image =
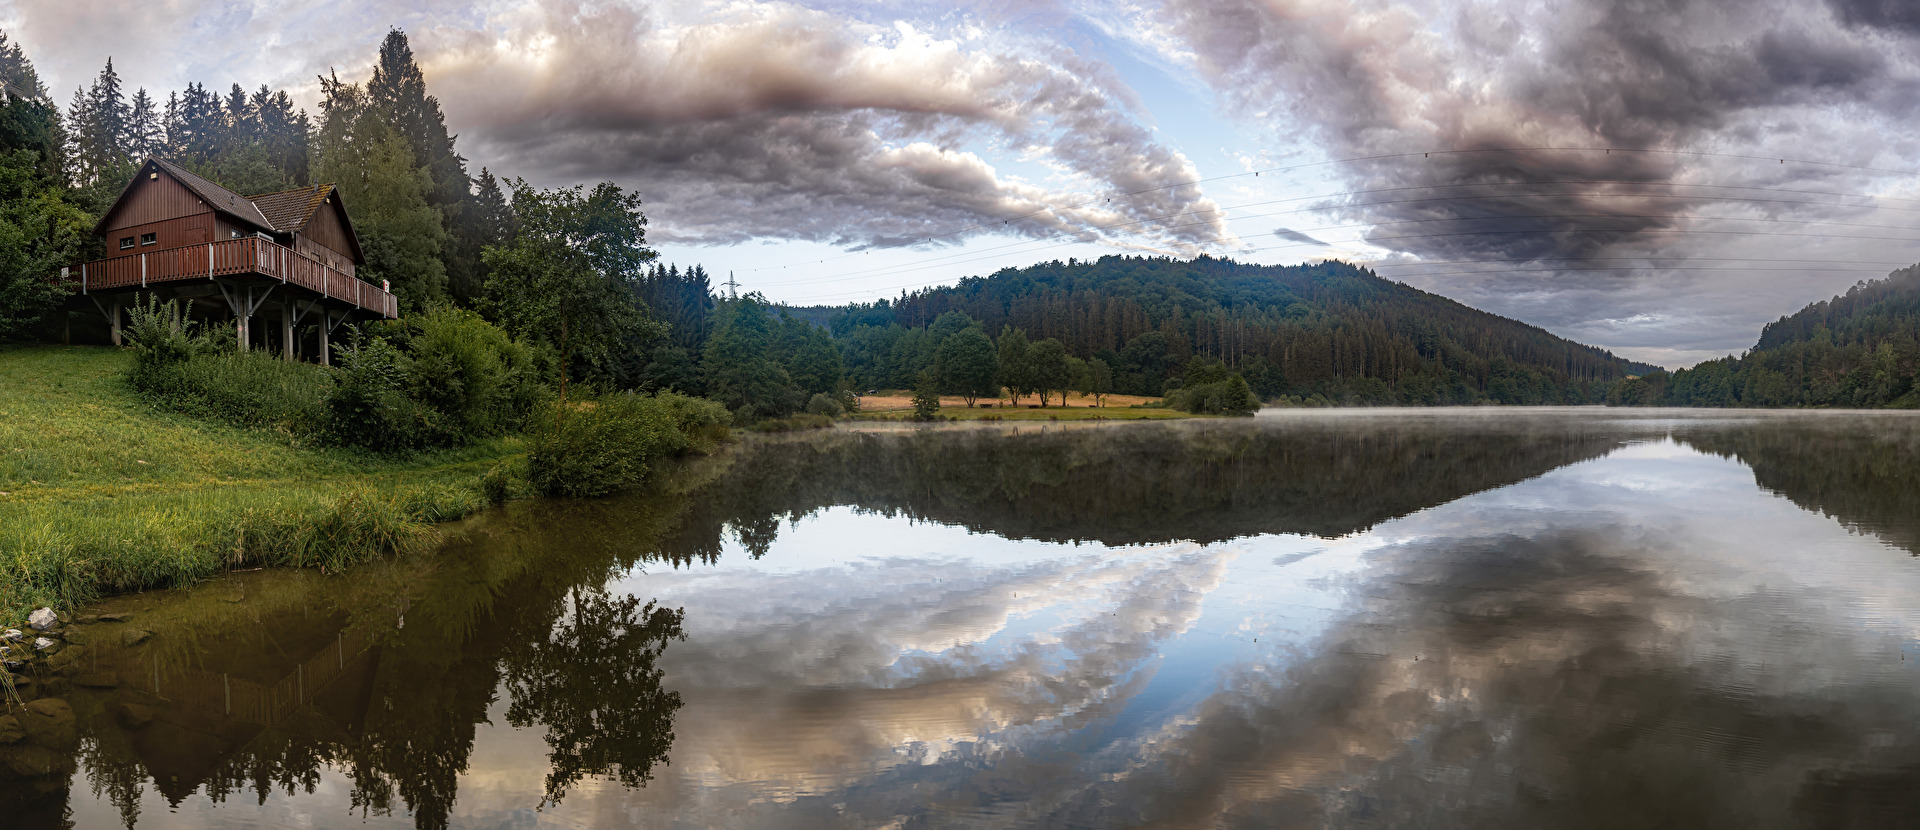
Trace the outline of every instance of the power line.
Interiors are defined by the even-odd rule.
[[[1552,181],[1433,185],[1357,190],[1260,201],[1221,208],[1178,212],[1013,242],[992,247],[935,256],[907,266],[880,266],[828,276],[769,282],[765,285],[797,285],[825,283],[873,274],[923,269],[943,264],[955,265],[995,258],[987,253],[1063,240],[1069,241],[1025,251],[1029,253],[1080,244],[1094,244],[1100,241],[1080,238],[1083,234],[1103,232],[1183,216],[1219,213],[1253,207],[1346,196],[1416,190],[1529,186],[1540,184],[1626,184],[1641,186],[1730,189],[1908,202],[1920,206],[1920,201],[1870,195],[1755,186],[1644,182],[1620,180],[1556,180]],[[1488,199],[1541,198],[1562,195],[1549,193],[1508,193],[1495,196],[1474,195],[1388,200],[1311,207],[1226,218],[1219,220],[1228,223],[1267,217],[1371,207]],[[1849,205],[1795,200],[1695,194],[1671,197],[1691,201],[1793,205],[1920,213],[1920,209],[1879,205]],[[1771,220],[1748,217],[1713,217],[1677,214],[1677,218],[1722,221],[1749,219],[1756,221],[1814,222],[1819,220]],[[1312,228],[1317,231],[1374,226],[1389,223],[1362,223],[1355,225]],[[1157,227],[1150,230],[1165,231],[1211,223],[1196,222],[1180,225]],[[1596,214],[1595,217],[1646,218],[1647,214]],[[1468,221],[1484,217],[1447,217],[1434,220]],[[1191,244],[1219,244],[1225,241],[1217,237]],[[1147,249],[1160,250],[1153,245],[1141,245]],[[1892,226],[1876,226],[1900,230]]]

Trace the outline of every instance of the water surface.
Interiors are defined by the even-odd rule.
[[[683,471],[674,490],[596,502],[518,504],[463,524],[443,551],[339,574],[249,572],[186,591],[117,598],[87,612],[127,618],[82,625],[66,673],[28,688],[75,709],[79,749],[20,761],[37,738],[15,745],[0,791],[20,826],[173,827],[1854,827],[1899,826],[1920,811],[1920,420],[1906,415],[1551,410],[1272,412],[1254,420],[837,432],[751,443]],[[128,646],[119,632],[136,627],[155,636]]]

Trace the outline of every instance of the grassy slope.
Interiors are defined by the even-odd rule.
[[[517,440],[504,440],[457,451],[396,459],[356,452],[297,447],[283,434],[242,430],[154,410],[142,403],[121,379],[132,357],[119,350],[94,347],[0,348],[0,570],[0,623],[18,622],[35,605],[71,607],[101,592],[183,584],[226,568],[257,563],[335,566],[360,558],[401,550],[432,536],[425,523],[457,517],[483,504],[474,482],[490,467],[522,450]]]

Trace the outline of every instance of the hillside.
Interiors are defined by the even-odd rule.
[[[995,336],[1006,326],[1023,329],[1032,340],[1059,339],[1074,357],[1105,360],[1115,375],[1115,392],[1158,396],[1194,357],[1218,359],[1245,376],[1262,397],[1292,396],[1355,404],[1590,403],[1600,401],[1612,382],[1655,369],[1378,276],[1365,269],[1337,262],[1288,267],[1249,265],[1205,256],[1188,262],[1168,258],[1107,256],[1092,262],[1050,262],[905,295],[897,301],[849,306],[827,316],[824,309],[794,309],[800,319],[827,318],[855,384],[876,387],[908,387],[931,345],[921,333],[950,311],[965,314]]]
[[[1920,266],[1912,266],[1875,281],[1858,283],[1846,293],[1808,306],[1765,327],[1754,348],[1742,356],[1710,361],[1670,374],[1658,373],[1624,383],[1610,395],[1610,402],[1630,405],[1783,407],[1910,408],[1920,406],[1920,391],[1915,388],[1916,369],[1920,369]]]

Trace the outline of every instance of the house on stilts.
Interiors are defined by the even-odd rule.
[[[272,348],[290,360],[306,354],[328,363],[330,336],[347,321],[398,317],[397,302],[389,291],[355,276],[365,259],[337,189],[328,183],[247,198],[164,159],[147,159],[94,230],[105,241],[108,256],[62,269],[61,277],[82,309],[97,309],[107,320],[110,339],[118,346],[129,306],[145,297],[190,300],[233,321],[241,348]],[[278,324],[255,327],[256,319]]]

